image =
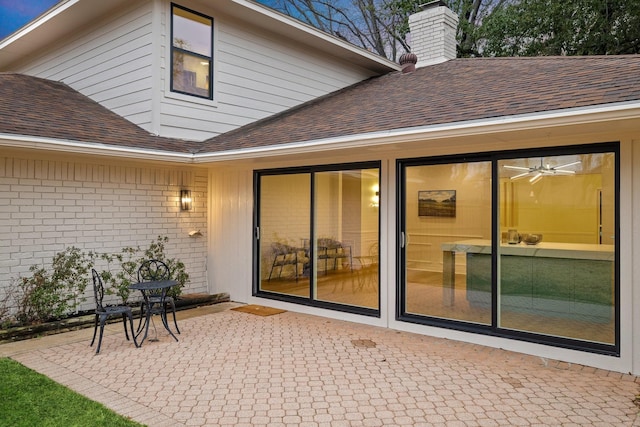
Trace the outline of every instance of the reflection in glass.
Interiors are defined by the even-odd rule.
[[[560,156],[522,158],[505,160],[498,162],[500,188],[499,195],[500,235],[501,241],[498,264],[499,314],[499,327],[554,336],[611,344],[615,343],[614,302],[615,168],[615,153],[598,153]]]
[[[211,97],[212,43],[212,34],[213,22],[211,18],[196,14],[173,5],[172,24],[172,90],[186,93],[203,97]]]
[[[314,298],[318,300],[362,307],[377,309],[379,304],[378,261],[378,238],[379,230],[378,221],[379,173],[378,169],[319,172],[315,174],[315,214],[314,265],[315,279]]]
[[[406,190],[405,223],[406,243],[404,273],[405,305],[407,313],[484,324],[491,324],[491,268],[480,270],[469,265],[475,265],[477,255],[491,257],[491,162],[472,162],[448,164],[412,166],[406,168],[406,181],[404,185]],[[471,267],[474,274],[468,275]]]
[[[207,57],[211,55],[212,36],[211,38],[212,21],[211,18],[204,17],[174,6],[173,11],[173,46]]]
[[[308,246],[310,227],[310,187],[311,180],[309,174],[289,174],[287,175],[265,175],[260,178],[260,278],[260,290],[296,296],[309,297],[309,255]]]
[[[259,213],[260,235],[259,243],[260,257],[260,291],[307,298],[312,302],[320,302],[360,308],[379,310],[378,242],[379,238],[379,168],[338,170],[276,175],[260,175]],[[311,228],[312,217],[315,222]],[[312,197],[311,188],[315,191]]]

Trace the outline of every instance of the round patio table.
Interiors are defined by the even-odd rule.
[[[142,294],[146,308],[145,313],[146,311],[144,330],[144,336],[139,343],[140,347],[148,335],[149,325],[153,314],[160,314],[162,321],[164,327],[175,340],[178,341],[177,337],[173,333],[169,327],[166,314],[165,298],[167,293],[170,288],[178,284],[177,280],[154,280],[152,281],[139,282],[129,286],[129,289],[134,290],[139,290]],[[150,300],[150,296],[158,291],[161,291],[161,295],[160,302],[152,301]]]

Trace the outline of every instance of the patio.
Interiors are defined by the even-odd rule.
[[[89,345],[93,328],[24,341],[0,345],[0,356],[7,356],[147,426],[277,425],[304,426],[397,426],[584,425],[640,425],[639,409],[633,402],[640,393],[640,378],[480,346],[290,312],[265,317],[229,310],[239,304],[221,303],[179,312],[180,334],[177,343],[159,327],[159,342],[146,342],[138,349],[124,339],[121,323],[108,325],[99,356]]]

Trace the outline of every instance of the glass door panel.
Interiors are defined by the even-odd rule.
[[[259,261],[260,275],[259,290],[294,296],[310,297],[309,273],[310,269],[308,244],[309,240],[311,211],[310,206],[311,176],[308,172],[298,174],[264,175],[260,176],[260,218]]]
[[[379,309],[378,245],[379,233],[379,172],[378,168],[319,172],[314,174],[314,239],[313,243],[314,299],[321,301],[368,308]]]
[[[614,297],[615,279],[614,271],[615,251],[614,245],[615,227],[615,153],[595,153],[589,154],[518,158],[499,161],[499,199],[500,239],[498,263],[498,327],[547,335],[610,344],[615,343]]]
[[[491,324],[492,285],[491,276],[491,232],[492,216],[491,162],[466,162],[459,163],[407,166],[405,170],[405,218],[404,281],[403,285],[405,298],[404,303],[406,313],[483,324]]]

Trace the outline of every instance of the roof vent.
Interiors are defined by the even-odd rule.
[[[409,17],[409,24],[412,50],[420,60],[416,65],[417,68],[424,66],[431,65],[455,59],[456,55],[456,35],[459,17],[449,9],[443,1],[438,0],[425,4],[421,6],[421,11],[414,14]]]
[[[400,56],[399,61],[400,66],[401,64],[401,69],[403,74],[410,73],[415,71],[415,65],[417,62],[417,57],[415,54],[408,52],[410,53],[405,53]]]

